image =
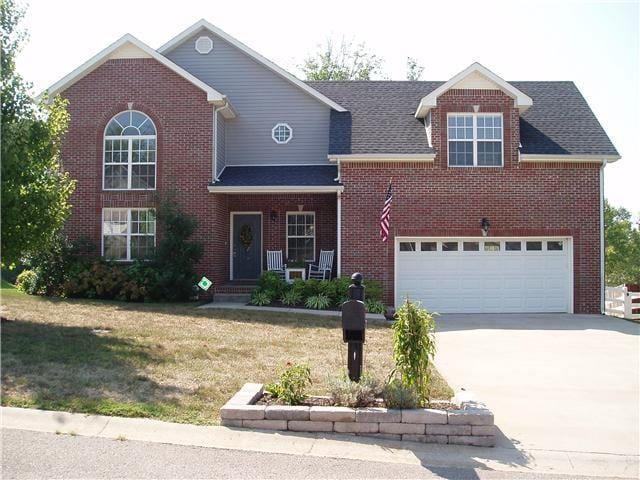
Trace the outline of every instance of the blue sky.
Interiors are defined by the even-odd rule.
[[[640,0],[591,2],[585,1],[402,1],[390,2],[331,0],[312,2],[281,0],[274,2],[181,0],[177,2],[116,0],[106,2],[67,0],[32,0],[24,24],[31,36],[19,59],[18,67],[38,92],[54,83],[125,33],[131,33],[155,49],[201,18],[205,18],[283,67],[300,76],[297,66],[328,37],[366,43],[371,51],[384,58],[384,77],[404,79],[407,55],[416,58],[425,68],[423,78],[427,80],[446,80],[476,60],[507,80],[573,80],[586,98],[623,158],[605,169],[605,194],[613,204],[625,206],[637,215],[640,211],[640,6]]]

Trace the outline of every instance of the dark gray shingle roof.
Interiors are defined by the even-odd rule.
[[[216,182],[213,186],[336,186],[340,184],[334,180],[337,176],[337,165],[310,165],[308,166],[227,166],[223,171],[220,177],[220,181]]]
[[[332,111],[329,154],[391,153],[406,154],[435,152],[428,146],[423,122],[413,116],[421,99],[444,82],[424,81],[334,81],[328,82],[306,82],[350,111],[342,113]],[[528,81],[509,83],[533,98],[533,106],[520,117],[522,153],[534,154],[617,155],[617,151],[581,94],[573,82],[547,82]]]

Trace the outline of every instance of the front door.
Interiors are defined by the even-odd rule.
[[[237,213],[232,215],[232,243],[231,247],[232,263],[232,279],[237,280],[243,280],[256,279],[261,275],[262,245],[262,219],[261,214]]]

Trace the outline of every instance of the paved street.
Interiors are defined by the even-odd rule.
[[[640,401],[640,325],[616,318],[596,315],[540,314],[462,315],[447,314],[437,318],[437,367],[455,390],[463,387],[473,392],[494,411],[496,423],[505,435],[498,445],[505,447],[513,445],[528,451],[544,450],[601,453],[636,456],[640,453],[639,409]]]
[[[290,478],[309,479],[314,478],[419,479],[444,478],[454,480],[505,479],[555,479],[568,477],[530,473],[500,472],[478,469],[468,469],[387,463],[309,456],[274,454],[112,439],[64,435],[16,430],[2,429],[2,479],[47,478],[136,478],[181,479],[204,478],[254,478],[277,479]],[[591,477],[571,477],[576,478],[595,478]]]

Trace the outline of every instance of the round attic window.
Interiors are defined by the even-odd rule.
[[[208,54],[213,48],[213,42],[211,38],[207,36],[201,36],[196,40],[195,44],[195,48],[198,53],[203,54]]]

